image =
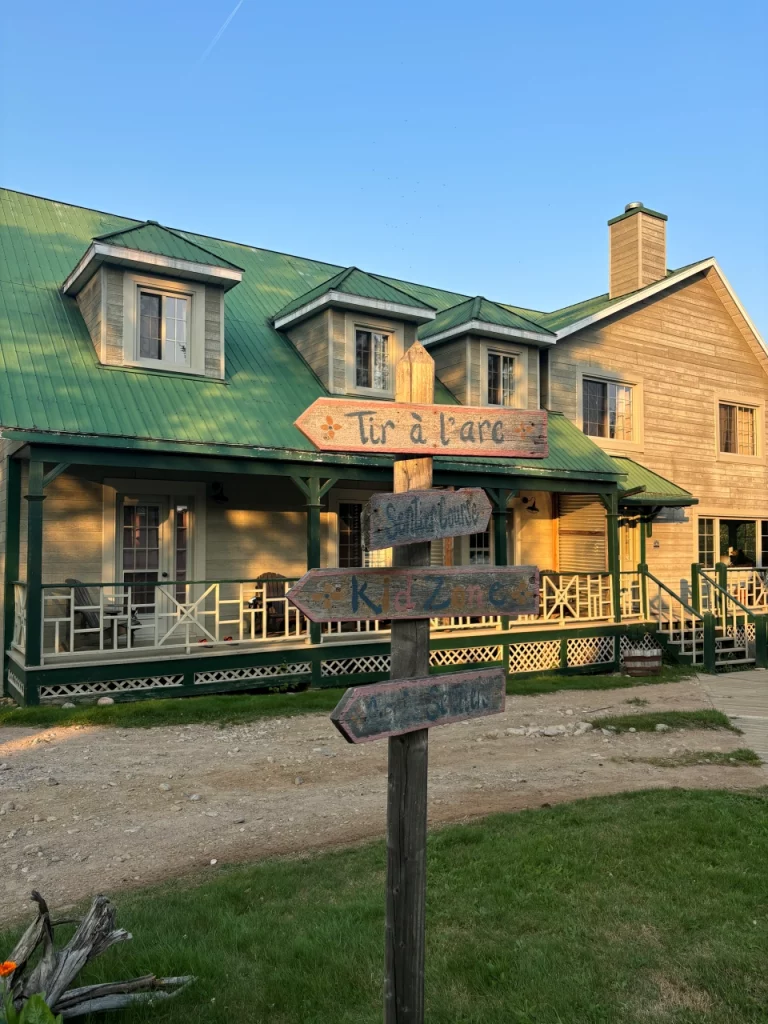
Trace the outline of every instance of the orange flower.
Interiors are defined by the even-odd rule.
[[[333,440],[335,432],[341,429],[341,425],[334,422],[334,416],[328,415],[325,422],[321,424],[321,430],[324,431],[323,436],[323,440]]]
[[[17,969],[17,964],[13,961],[8,960],[0,963],[0,977],[5,977],[13,973]]]

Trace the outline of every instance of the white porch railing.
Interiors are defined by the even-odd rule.
[[[727,567],[725,574],[728,593],[751,611],[762,613],[768,612],[768,569],[752,568],[735,568]]]
[[[127,583],[82,583],[74,581],[42,586],[43,663],[73,657],[135,657],[156,652],[183,654],[292,640],[303,641],[309,638],[308,620],[284,597],[296,578],[279,578],[215,581],[154,581]],[[610,621],[612,614],[611,586],[609,573],[542,573],[540,614],[512,620],[511,627],[530,628],[530,624],[571,624],[592,621]],[[435,633],[502,630],[503,618],[456,616],[431,619],[431,628]],[[322,625],[322,639],[389,633],[389,622],[372,621],[332,623]],[[13,646],[23,652],[26,614],[26,585],[17,583]]]

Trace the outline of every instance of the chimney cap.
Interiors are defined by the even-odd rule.
[[[633,202],[626,204],[624,212],[608,221],[609,226],[641,212],[646,215],[652,217],[665,221],[668,219],[667,215],[646,207],[640,202]]]

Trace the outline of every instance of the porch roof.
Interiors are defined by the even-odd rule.
[[[620,506],[650,506],[681,507],[697,504],[698,500],[689,492],[630,458],[613,456],[612,460],[625,475],[620,484],[619,501]],[[640,487],[644,489],[638,493],[626,494]],[[621,496],[627,494],[626,498]]]

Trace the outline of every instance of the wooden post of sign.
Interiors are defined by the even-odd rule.
[[[428,730],[422,729],[389,739],[388,760],[386,942],[385,1024],[422,1024],[424,1017],[424,992]],[[429,674],[429,618],[391,623],[391,679],[424,677]],[[434,361],[423,346],[416,342],[397,363],[395,401],[432,404],[434,391]],[[393,489],[396,493],[430,488],[432,484],[432,458],[410,458],[400,456],[395,460]],[[430,562],[430,544],[423,542],[393,548],[393,561],[396,566],[428,566]]]

